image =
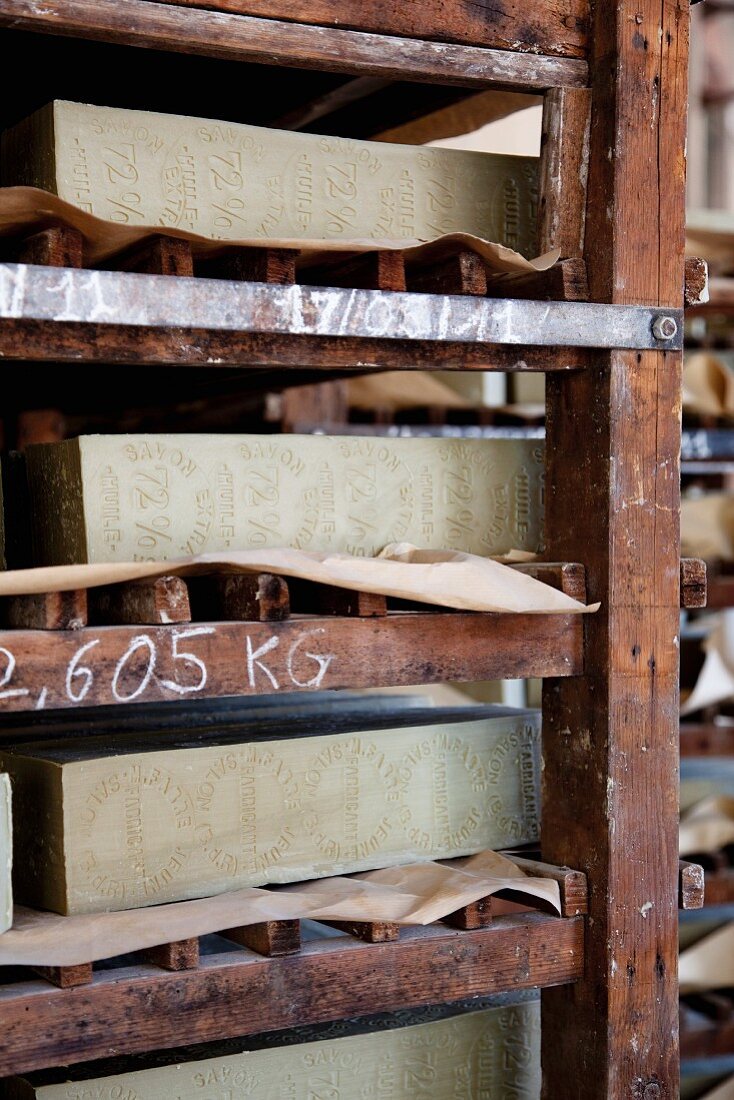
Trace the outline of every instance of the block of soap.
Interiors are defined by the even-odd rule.
[[[538,838],[539,713],[501,709],[497,716],[440,725],[278,739],[191,745],[191,737],[167,742],[165,751],[149,751],[150,743],[127,740],[69,740],[0,747],[0,766],[11,775],[14,793],[15,891],[18,901],[67,914],[119,910],[215,894],[248,886],[314,879],[414,861],[453,857],[534,841]]]
[[[409,541],[423,548],[464,550],[486,556],[518,549],[536,552],[542,544],[544,450],[540,441],[516,439],[489,440],[401,439],[284,435],[123,435],[87,436],[59,443],[33,445],[26,450],[35,559],[38,565],[113,561],[170,560],[200,553],[288,546],[305,550],[342,551],[363,557],[379,553],[387,543]]]
[[[538,1000],[489,1008],[420,1024],[256,1050],[241,1049],[248,1041],[242,1040],[236,1053],[138,1069],[140,1059],[130,1060],[130,1069],[110,1076],[85,1077],[85,1066],[64,1067],[63,1071],[43,1071],[10,1081],[15,1100],[160,1100],[196,1100],[200,1098],[252,1098],[256,1100],[359,1100],[404,1100],[429,1096],[437,1100],[538,1100],[540,1093],[540,1008]]]
[[[375,142],[272,129],[206,119],[53,101],[5,133],[1,146],[3,185],[22,184],[40,187],[101,218],[122,224],[184,229],[214,239],[380,239],[431,239],[460,230],[510,247],[529,257],[535,254],[538,160],[534,158]]]

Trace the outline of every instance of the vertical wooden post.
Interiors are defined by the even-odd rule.
[[[569,377],[548,377],[548,471],[547,538],[549,558],[585,562],[589,599],[602,601],[601,611],[586,622],[585,675],[580,679],[547,682],[544,689],[543,859],[585,870],[590,881],[586,974],[582,983],[543,992],[543,1063],[545,1100],[673,1100],[678,1094],[677,887],[679,548],[679,474],[680,354],[652,351],[599,353],[592,368]],[[682,303],[688,0],[595,0],[592,58],[592,119],[585,249],[592,301],[681,307]]]

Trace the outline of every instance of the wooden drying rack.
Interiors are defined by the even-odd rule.
[[[583,562],[590,599],[601,601],[601,611],[571,624],[562,617],[388,614],[216,625],[224,640],[211,669],[219,694],[240,693],[247,629],[285,637],[315,621],[343,657],[338,686],[544,675],[543,862],[589,875],[589,920],[533,914],[501,917],[484,930],[407,930],[397,942],[316,944],[284,958],[203,961],[197,970],[94,973],[92,983],[63,990],[38,982],[19,997],[10,985],[0,989],[0,1057],[7,1070],[94,1057],[114,1038],[123,1052],[461,997],[532,984],[542,988],[545,1095],[572,1100],[664,1100],[678,1095],[677,1000],[677,750],[679,602],[678,475],[680,364],[683,294],[684,161],[688,0],[544,0],[532,5],[438,2],[393,6],[358,0],[206,0],[214,12],[191,0],[68,0],[62,5],[0,0],[0,26],[11,48],[18,31],[62,36],[53,45],[81,65],[92,41],[168,52],[193,65],[200,57],[249,64],[352,74],[352,97],[376,80],[543,94],[545,115],[539,191],[539,253],[558,246],[565,265],[509,298],[489,297],[474,259],[455,257],[447,269],[400,272],[400,259],[372,256],[320,275],[327,289],[291,282],[290,259],[266,249],[238,258],[247,274],[192,271],[187,249],[158,238],[130,270],[89,272],[69,234],[46,234],[0,266],[0,355],[10,361],[266,367],[291,385],[303,368],[324,372],[438,368],[547,371],[547,556],[555,562]],[[75,631],[9,629],[0,635],[37,700],[52,672],[60,682],[88,627]],[[96,627],[95,661],[101,659],[108,681],[140,626]],[[54,304],[53,248],[61,248],[66,308]],[[99,294],[115,299],[115,323],[99,323]],[[97,676],[85,701],[110,702]],[[147,633],[169,644],[176,626],[154,626]],[[687,868],[681,892],[695,895],[695,875]]]

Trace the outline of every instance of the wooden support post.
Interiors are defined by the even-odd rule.
[[[38,975],[59,988],[66,989],[91,983],[93,979],[93,966],[91,962],[69,966],[37,966],[31,967]]]
[[[679,860],[678,898],[678,909],[685,910],[702,909],[705,903],[705,876],[704,869],[701,865],[684,860]]]
[[[183,578],[175,576],[164,576],[151,579],[89,589],[87,594],[90,623],[103,625],[136,624],[164,625],[191,621],[187,584]]]
[[[43,594],[5,597],[0,600],[0,625],[11,628],[38,630],[77,630],[87,626],[87,590],[74,590],[67,592],[58,592]]]
[[[547,550],[554,559],[584,561],[590,600],[601,600],[600,611],[585,622],[585,672],[571,683],[549,680],[544,686],[543,860],[585,870],[590,886],[584,979],[575,985],[542,993],[543,1096],[568,1100],[671,1100],[679,1094],[677,963],[678,841],[679,435],[681,354],[655,350],[599,352],[585,371],[547,379]],[[593,99],[585,250],[592,301],[681,308],[683,293],[685,134],[688,0],[601,0],[594,5],[592,68]]]
[[[443,923],[463,931],[473,930],[488,927],[492,921],[492,897],[486,897],[459,909],[443,918]]]
[[[284,578],[268,573],[253,574],[215,574],[189,579],[189,595],[193,617],[197,621],[284,621],[290,614],[289,587]]]
[[[487,292],[487,273],[485,264],[479,255],[470,251],[459,251],[454,254],[432,262],[428,261],[409,266],[406,273],[407,289],[424,293],[457,294],[484,296]]]
[[[587,184],[591,111],[591,92],[586,88],[554,88],[547,92],[544,102],[539,185],[540,196],[538,226],[538,245],[539,255],[558,247],[562,259],[582,257],[584,250]]]
[[[225,937],[262,955],[273,957],[294,954],[301,949],[300,924],[299,920],[273,920],[230,929],[221,933]]]
[[[376,943],[393,942],[399,939],[400,925],[394,922],[382,921],[329,921],[319,922],[328,926],[344,932],[349,935],[369,943]]]
[[[116,256],[103,266],[116,270],[132,271],[140,273],[189,277],[194,274],[191,246],[188,241],[160,235],[148,238],[127,251]]]
[[[699,609],[707,606],[707,569],[706,562],[700,559],[683,558],[680,563],[680,607],[686,609]]]
[[[148,962],[165,970],[174,971],[193,969],[199,965],[200,954],[198,937],[173,942],[149,948],[142,952]]]
[[[83,264],[83,250],[84,240],[82,234],[76,229],[64,226],[50,228],[33,235],[22,242],[18,249],[18,262],[47,266],[81,268]]]

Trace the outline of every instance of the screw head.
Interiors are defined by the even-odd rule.
[[[658,340],[663,341],[668,341],[674,338],[678,330],[678,326],[676,321],[673,317],[662,315],[655,318],[652,327],[653,336]]]

